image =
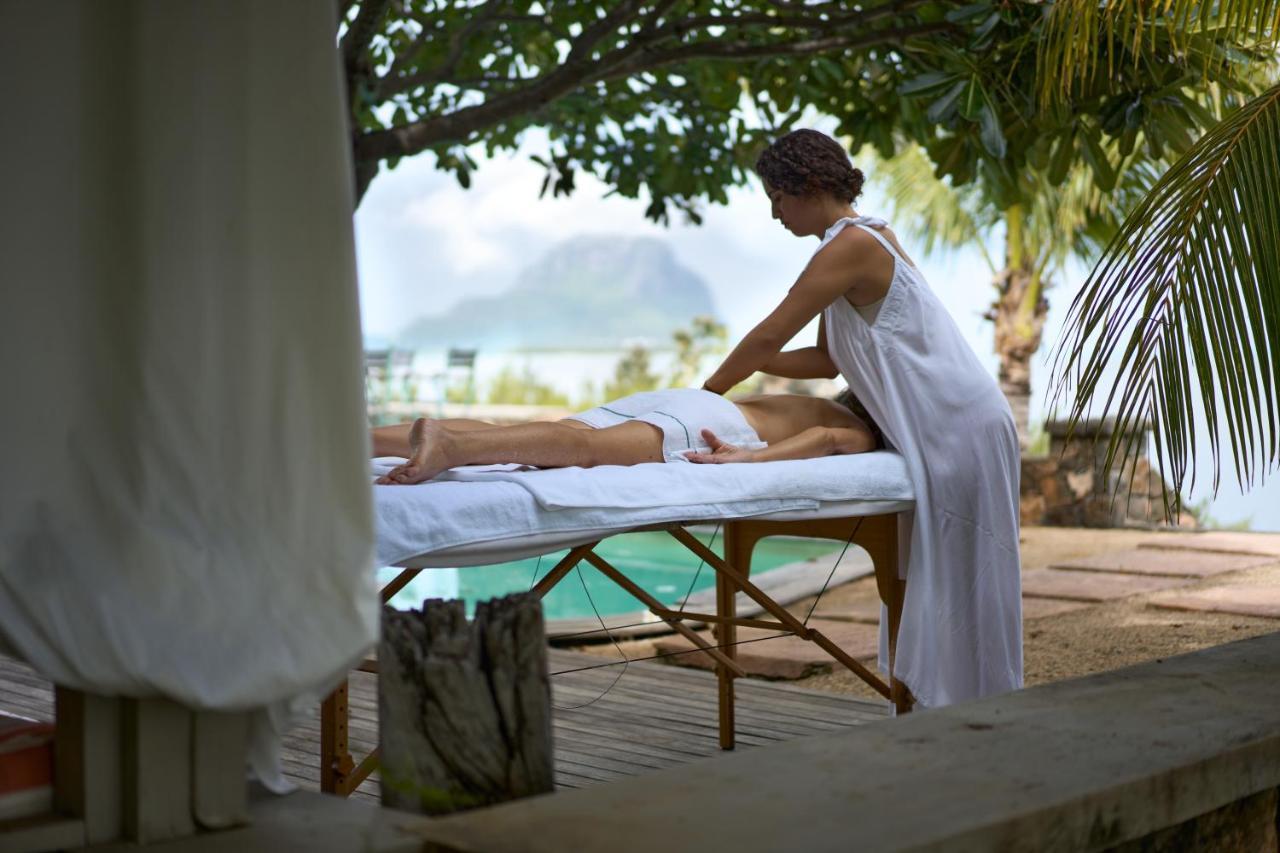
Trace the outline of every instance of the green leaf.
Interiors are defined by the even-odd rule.
[[[949,72],[935,71],[920,75],[898,86],[897,90],[900,95],[929,95],[938,93],[948,88],[955,79],[955,75]]]
[[[946,20],[955,23],[959,23],[976,18],[989,13],[991,9],[991,3],[973,3],[948,11],[945,16]]]
[[[1047,136],[1040,136],[1034,140],[1030,146],[1025,148],[1028,165],[1037,172],[1046,172],[1049,166],[1052,149],[1052,138]]]
[[[980,117],[980,137],[986,150],[994,157],[998,159],[1005,158],[1007,147],[1001,123],[993,105],[988,100],[982,110]]]
[[[970,121],[979,121],[983,109],[989,100],[978,77],[973,76],[968,81],[958,102],[958,108],[961,116]]]
[[[926,115],[931,123],[942,123],[948,120],[954,114],[959,97],[966,90],[967,82],[962,80],[955,83],[947,93],[932,103],[926,111]]]
[[[1129,158],[1135,149],[1138,131],[1138,127],[1126,127],[1121,135],[1119,143],[1119,152],[1123,158]]]
[[[974,32],[977,41],[980,42],[993,32],[995,26],[999,24],[1002,16],[998,13],[992,13],[987,18]]]
[[[1083,153],[1086,160],[1092,168],[1098,188],[1105,192],[1111,192],[1115,187],[1118,176],[1117,172],[1100,143],[1096,134],[1086,134],[1084,138],[1085,146]]]
[[[1052,156],[1047,177],[1049,184],[1054,187],[1060,186],[1064,181],[1071,166],[1075,155],[1075,134],[1073,129],[1069,129],[1066,133],[1059,137]]]

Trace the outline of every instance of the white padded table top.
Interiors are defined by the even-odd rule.
[[[485,471],[461,469],[443,479],[416,486],[374,486],[379,565],[427,568],[490,564],[542,554],[643,527],[755,517],[790,520],[884,514],[912,508],[913,492],[902,457],[888,450],[839,457],[737,465],[690,465],[674,463],[518,472],[508,469]],[[578,482],[595,505],[565,506],[564,492]],[[375,473],[390,467],[390,462],[375,462]]]
[[[406,568],[453,568],[501,563],[537,556],[641,529],[662,529],[682,522],[668,522],[649,526],[627,526],[615,528],[547,532],[444,548],[431,553],[415,555],[395,565]],[[913,508],[915,502],[908,500],[857,500],[857,501],[823,502],[814,510],[791,510],[750,516],[762,520],[791,521],[868,516],[899,512]],[[698,519],[699,524],[734,519]]]

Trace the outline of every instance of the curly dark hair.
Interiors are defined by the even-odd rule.
[[[862,403],[849,387],[845,387],[833,398],[836,402],[846,407],[856,416],[865,422],[874,437],[875,442],[874,449],[882,449],[886,447],[886,443],[883,432]]]
[[[845,150],[837,141],[817,130],[801,129],[791,132],[776,140],[759,155],[755,167],[757,174],[771,186],[791,195],[811,195],[824,192],[851,203],[861,194],[864,176],[860,170],[852,166]]]

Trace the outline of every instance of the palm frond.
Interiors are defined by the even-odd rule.
[[[1224,438],[1233,458],[1237,480],[1244,489],[1279,461],[1277,397],[1280,388],[1280,166],[1280,85],[1236,110],[1203,137],[1165,175],[1125,221],[1072,304],[1054,356],[1053,402],[1075,388],[1069,411],[1073,423],[1092,413],[1108,367],[1119,370],[1106,392],[1102,410],[1117,420],[1105,462],[1110,469],[1124,436],[1146,426],[1151,429],[1161,474],[1171,473],[1174,496],[1165,495],[1166,512],[1175,513],[1189,466],[1194,473],[1197,419],[1203,420],[1213,461],[1213,492],[1219,488]],[[1122,467],[1132,450],[1127,446],[1120,455]]]
[[[1060,266],[1071,256],[1091,261],[1102,253],[1121,226],[1124,215],[1137,206],[1156,182],[1158,175],[1149,161],[1142,160],[1120,166],[1116,185],[1109,193],[1099,188],[1091,171],[1081,163],[1073,167],[1059,186],[1053,186],[1043,171],[1031,172],[1028,177],[1030,181],[1027,230],[1029,244],[1037,246],[1037,269],[1044,270]]]
[[[1090,85],[1101,71],[1112,80],[1121,64],[1181,62],[1210,76],[1228,67],[1231,50],[1273,49],[1280,41],[1280,0],[1109,0],[1056,0],[1049,9],[1037,55],[1037,72],[1043,105]]]
[[[859,160],[869,161],[868,170],[874,183],[883,193],[891,209],[895,227],[914,245],[920,246],[926,255],[936,251],[978,246],[992,269],[996,269],[982,239],[999,221],[999,211],[984,205],[974,185],[957,188],[935,175],[935,166],[921,146],[903,145],[895,156],[887,160],[880,158],[868,147],[859,156]]]
[[[1026,247],[1032,253],[1038,273],[1062,264],[1070,254],[1090,260],[1099,255],[1119,228],[1124,214],[1135,207],[1159,178],[1149,162],[1143,161],[1120,168],[1120,178],[1111,193],[1101,191],[1084,165],[1074,166],[1060,186],[1053,186],[1042,171],[1029,170],[1022,176],[1025,218],[1024,231]],[[998,265],[986,252],[985,239],[1003,223],[1007,212],[984,194],[982,185],[974,183],[958,189],[936,177],[933,163],[921,147],[906,144],[894,158],[878,159],[868,147],[858,158],[867,164],[874,184],[883,192],[893,214],[896,227],[928,254],[938,249],[980,248],[994,272]]]

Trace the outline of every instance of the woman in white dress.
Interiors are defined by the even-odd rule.
[[[887,446],[905,458],[917,496],[913,518],[902,531],[906,594],[895,660],[895,672],[922,706],[944,705],[1018,688],[1022,685],[1022,639],[1018,529],[1020,456],[1015,424],[1006,400],[884,220],[859,215],[853,206],[864,180],[838,142],[814,130],[797,130],[779,139],[763,152],[755,165],[772,205],[772,216],[796,236],[820,238],[819,247],[783,301],[744,338],[705,383],[703,389],[722,394],[757,371],[790,378],[843,377],[882,432]],[[815,316],[821,317],[816,346],[780,351]],[[881,665],[886,666],[882,620]]]

